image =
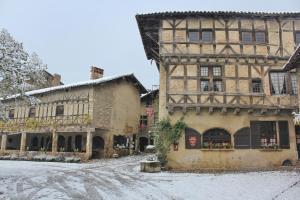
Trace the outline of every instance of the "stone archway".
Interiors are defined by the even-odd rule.
[[[139,140],[139,150],[142,152],[146,151],[145,150],[148,145],[148,138],[146,137],[140,137]]]
[[[105,143],[103,138],[99,136],[95,136],[93,137],[92,146],[92,158],[100,158],[104,156],[104,149]]]
[[[61,151],[63,150],[61,149],[64,149],[63,151],[65,151],[65,142],[65,137],[61,135],[59,135],[57,143],[58,150]]]
[[[82,151],[82,142],[83,138],[82,135],[76,135],[75,138],[75,149],[79,150],[77,151],[80,152]]]

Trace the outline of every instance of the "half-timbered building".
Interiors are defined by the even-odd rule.
[[[169,117],[173,123],[183,116],[188,127],[177,145],[168,155],[169,167],[180,169],[214,168],[223,169],[258,168],[280,166],[284,164],[295,164],[297,157],[295,131],[291,113],[298,109],[298,95],[299,91],[298,78],[294,70],[286,72],[281,69],[294,51],[299,42],[300,26],[300,13],[261,13],[239,12],[167,12],[163,13],[142,14],[136,16],[147,58],[155,61],[160,75],[159,108],[159,119]]]
[[[14,154],[18,156],[26,156],[31,157],[40,153],[44,153],[52,155],[78,156],[85,160],[94,157],[98,158],[103,157],[110,157],[114,154],[123,155],[129,154],[133,141],[133,135],[138,134],[138,127],[140,112],[140,95],[147,92],[141,83],[137,80],[133,74],[128,74],[117,76],[103,77],[103,70],[96,67],[91,67],[91,80],[70,84],[36,90],[27,92],[25,96],[31,96],[36,98],[40,103],[34,106],[16,96],[1,100],[7,107],[7,117],[10,119],[6,121],[0,121],[0,134],[1,154]]]

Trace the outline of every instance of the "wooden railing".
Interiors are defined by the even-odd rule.
[[[0,131],[3,132],[12,132],[29,131],[33,131],[37,130],[63,127],[74,126],[83,126],[91,124],[91,117],[88,115],[78,115],[74,116],[58,116],[54,117],[36,118],[13,119],[11,119],[7,121],[0,121]]]

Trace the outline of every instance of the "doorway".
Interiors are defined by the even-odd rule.
[[[105,144],[103,138],[99,136],[95,136],[94,138],[93,136],[92,149],[92,158],[102,158],[104,155],[104,146]]]
[[[145,150],[148,145],[148,138],[144,137],[140,137],[139,140],[139,148],[140,152],[144,152]]]
[[[295,126],[296,137],[296,141],[298,156],[298,160],[300,160],[300,126]]]

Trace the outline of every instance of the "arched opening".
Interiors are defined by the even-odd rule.
[[[59,134],[57,145],[59,151],[64,152],[65,150],[65,137],[60,135]]]
[[[38,151],[39,150],[38,147],[38,137],[36,136],[34,136],[31,141],[31,148],[29,148],[33,151]]]
[[[218,128],[214,128],[216,129],[210,129],[203,133],[203,148],[231,148],[231,136],[226,130]]]
[[[140,137],[139,140],[139,150],[142,152],[144,152],[146,148],[148,145],[148,138],[144,137]]]
[[[250,149],[251,143],[250,133],[250,129],[249,127],[245,127],[240,129],[234,134],[234,144],[235,148],[240,149]]]
[[[79,151],[77,152],[81,152],[82,150],[82,136],[80,135],[76,135],[75,138],[75,149]]]
[[[72,151],[72,136],[70,136],[68,137],[67,146],[67,151],[70,152]]]
[[[51,151],[52,149],[52,137],[51,136],[47,136],[46,138],[45,147],[47,151]]]
[[[6,145],[7,150],[20,150],[21,138],[21,134],[14,134],[12,135],[8,135],[7,138],[7,144],[6,142],[7,147]]]
[[[188,149],[200,149],[201,147],[201,134],[197,131],[191,128],[186,128],[185,131],[185,148]]]
[[[92,158],[99,158],[103,157],[104,153],[103,155],[104,151],[103,152],[105,143],[102,137],[98,136],[94,136],[96,137],[93,137],[92,147],[93,151],[92,154]]]
[[[41,148],[45,148],[44,141],[44,137],[41,138],[40,146]]]

